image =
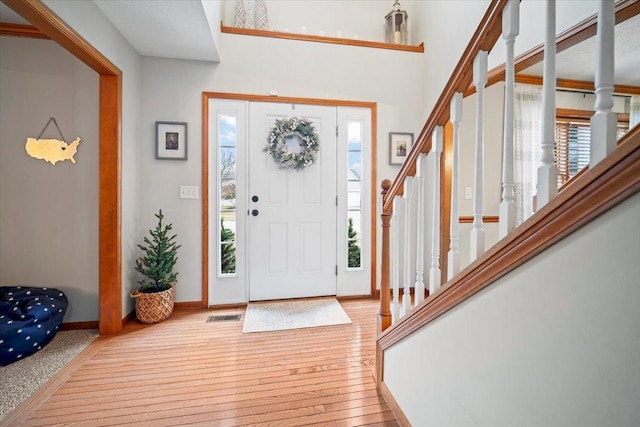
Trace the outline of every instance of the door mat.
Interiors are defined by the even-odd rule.
[[[351,320],[335,298],[323,298],[319,299],[306,299],[269,302],[248,303],[244,319],[243,333],[261,332],[335,325],[350,324]]]

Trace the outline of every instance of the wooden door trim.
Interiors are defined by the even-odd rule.
[[[370,227],[371,239],[371,281],[370,285],[371,295],[377,295],[377,265],[376,261],[377,253],[377,224],[376,220],[377,198],[377,102],[296,97],[280,97],[235,93],[211,92],[203,92],[202,97],[202,215],[202,307],[207,309],[209,298],[209,201],[209,128],[208,121],[209,115],[208,100],[213,99],[234,100],[256,102],[289,103],[298,104],[339,107],[369,108],[371,112],[371,221]]]
[[[45,36],[55,41],[99,74],[99,207],[99,326],[100,334],[113,334],[121,330],[123,321],[122,316],[121,215],[121,173],[120,166],[121,144],[122,73],[117,67],[39,0],[3,0],[6,5],[32,24]]]

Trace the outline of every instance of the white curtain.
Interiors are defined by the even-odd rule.
[[[235,26],[239,28],[243,28],[264,30],[268,30],[268,24],[267,9],[265,0],[236,0],[235,19]]]
[[[542,101],[541,87],[517,84],[514,91],[514,150],[515,158],[514,171],[515,197],[517,208],[517,221],[518,225],[532,215],[534,211],[533,199],[537,184],[537,170],[540,165],[541,145]]]
[[[633,128],[636,124],[640,123],[640,96],[630,96],[630,110],[629,125],[629,129]]]

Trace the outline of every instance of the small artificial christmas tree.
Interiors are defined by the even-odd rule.
[[[154,230],[149,230],[152,240],[144,236],[144,241],[147,246],[137,245],[145,254],[137,259],[135,269],[146,277],[139,281],[140,287],[140,292],[147,293],[152,293],[164,291],[171,288],[172,284],[176,281],[177,273],[173,271],[177,261],[177,250],[182,245],[177,245],[175,241],[176,235],[168,237],[168,233],[172,228],[172,224],[168,224],[164,227],[162,223],[164,217],[160,209],[159,213],[154,215],[158,218],[158,222]]]
[[[353,223],[353,219],[349,217],[348,224],[348,268],[357,268],[361,266],[361,253],[360,248],[356,239],[358,233],[354,230]]]
[[[230,274],[235,273],[235,245],[227,242],[235,242],[235,235],[232,230],[224,227],[224,221],[225,220],[221,219],[221,230],[220,234],[221,248],[221,274]]]

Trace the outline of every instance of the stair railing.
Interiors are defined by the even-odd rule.
[[[483,255],[486,249],[483,226],[484,110],[483,91],[488,79],[487,55],[502,35],[506,47],[505,70],[505,100],[501,203],[499,207],[499,238],[503,239],[516,228],[513,167],[514,157],[513,139],[514,125],[513,87],[515,83],[514,44],[519,31],[519,0],[492,0],[478,27],[393,182],[385,179],[382,183],[382,257],[380,290],[379,333],[409,314],[413,308],[424,303],[424,288],[428,289],[428,296],[437,293],[443,283],[453,279],[460,271],[458,216],[459,176],[459,127],[462,120],[462,96],[473,86],[477,95],[475,146],[473,210],[473,227],[470,238],[470,257],[472,263]],[[600,0],[597,29],[598,55],[595,86],[596,90],[595,114],[592,119],[591,167],[606,157],[615,149],[617,116],[613,111],[613,54],[615,15],[615,3],[610,0]],[[538,170],[538,211],[557,195],[557,171],[553,159],[555,115],[555,61],[556,45],[555,22],[555,0],[547,0],[545,39],[545,62],[543,80],[542,164]],[[441,172],[443,145],[443,129],[449,121],[452,129],[450,221],[441,221],[441,200],[450,200],[441,191]],[[424,192],[425,182],[432,186],[431,210],[427,213]],[[431,253],[427,276],[423,260],[425,247],[430,245]],[[441,235],[449,242],[448,252],[441,254],[440,243]],[[412,208],[416,210],[417,226],[411,229]],[[409,260],[416,256],[416,271],[411,273]],[[429,161],[434,176],[424,176]],[[415,248],[411,247],[411,235],[418,233]],[[424,234],[431,233],[431,242],[425,242]],[[417,198],[413,201],[412,192],[417,186]],[[399,271],[403,271],[402,285],[399,281]],[[441,230],[441,222],[447,225],[447,230]],[[402,247],[402,265],[398,264]],[[414,297],[409,293],[414,284]],[[441,259],[447,265],[443,269]]]

